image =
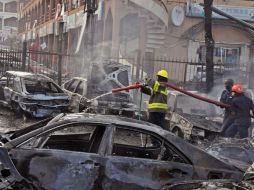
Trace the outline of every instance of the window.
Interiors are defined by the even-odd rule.
[[[84,88],[83,90],[84,84],[84,82],[81,82],[78,86],[76,90],[76,93],[82,95],[83,95],[83,92]]]
[[[9,76],[7,79],[7,87],[12,88],[13,90],[14,84],[14,76]]]
[[[70,85],[67,90],[72,91],[70,92],[75,92],[75,90],[80,81],[78,80],[74,80]]]
[[[64,84],[64,88],[67,89],[68,89],[69,85],[74,81],[72,80],[69,81]]]
[[[54,93],[58,93],[62,92],[55,84],[49,81],[38,81],[30,79],[24,79],[25,87],[27,92],[33,94],[37,94]]]
[[[112,155],[115,156],[120,156],[129,157],[140,158],[158,160],[167,161],[171,161],[185,163],[187,162],[181,158],[183,157],[178,155],[175,150],[168,145],[164,144],[165,142],[160,140],[156,137],[152,135],[137,131],[129,130],[127,129],[117,128],[115,134],[114,134]]]
[[[17,92],[21,92],[22,90],[21,86],[20,79],[21,78],[18,77],[14,78],[14,83],[13,90]]]
[[[43,134],[37,137],[34,137],[20,145],[19,147],[24,148],[29,148],[35,147],[33,148],[51,149],[64,150],[80,152],[84,152],[97,153],[105,130],[105,126],[100,126],[81,124],[71,124],[73,125],[64,126],[57,129],[50,133]]]

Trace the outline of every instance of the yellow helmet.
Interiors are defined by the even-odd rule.
[[[168,79],[168,72],[165,70],[160,70],[157,74],[157,76],[160,76]]]

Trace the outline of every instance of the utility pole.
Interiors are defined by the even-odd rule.
[[[95,28],[95,17],[94,15],[96,11],[98,8],[98,0],[85,0],[84,12],[87,13],[87,22],[85,36],[84,40],[85,52],[87,55],[88,59],[91,59],[88,61],[91,61],[93,57],[94,38]]]
[[[212,8],[213,0],[204,0],[204,4],[205,20],[205,36],[206,54],[206,91],[209,92],[210,92],[214,85],[214,67],[213,58],[214,44],[214,40],[212,34]]]
[[[62,53],[63,37],[64,39],[63,34],[63,30],[64,24],[65,23],[61,22],[59,24],[59,32],[58,47],[59,58],[58,59],[58,85],[60,85],[61,87],[62,81]]]

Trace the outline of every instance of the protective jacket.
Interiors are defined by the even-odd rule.
[[[148,111],[151,112],[155,112],[166,113],[167,109],[168,109],[167,100],[168,90],[167,92],[166,86],[157,81],[151,81],[150,84],[146,84],[149,86],[145,86],[141,88],[141,91],[146,94],[150,95],[150,97],[148,107]]]
[[[232,100],[232,111],[235,115],[235,124],[242,125],[251,124],[251,118],[250,111],[252,111],[254,107],[253,102],[250,98],[247,97],[243,94],[239,94],[238,96],[234,96]]]

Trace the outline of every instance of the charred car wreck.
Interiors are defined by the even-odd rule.
[[[59,115],[49,122],[39,123],[30,127],[17,131],[2,139],[5,144],[1,149],[6,149],[18,172],[25,178],[41,189],[78,189],[105,189],[118,190],[122,188],[133,189],[161,189],[163,186],[185,180],[231,179],[236,180],[241,180],[244,172],[231,164],[221,161],[198,148],[186,142],[182,139],[156,126],[146,122],[116,116],[96,115],[81,113],[79,114]]]
[[[11,71],[7,71],[4,76],[0,80],[0,103],[7,106],[11,108],[18,113],[22,112],[29,115],[36,117],[45,117],[53,115],[51,114],[59,113],[67,111],[69,104],[69,98],[68,94],[64,93],[62,89],[51,79],[43,75],[39,74],[35,74],[24,72]]]
[[[221,122],[215,120],[218,116],[216,111],[216,107],[214,105],[200,101],[179,92],[174,91],[169,93],[168,98],[168,102],[170,107],[166,119],[168,122],[168,129],[177,135],[183,138],[188,140],[192,140],[197,137],[200,138],[213,138],[221,133]]]

